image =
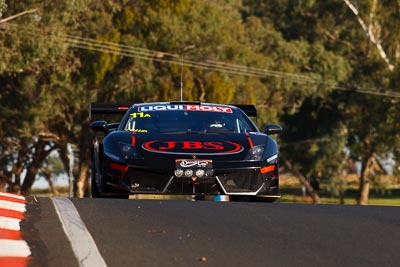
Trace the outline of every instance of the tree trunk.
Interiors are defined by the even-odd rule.
[[[53,196],[58,196],[59,194],[59,193],[56,187],[54,185],[52,177],[51,179],[52,174],[50,170],[46,170],[45,174],[45,178],[47,181],[49,185],[50,190]]]
[[[345,192],[341,191],[339,193],[339,202],[341,205],[345,204],[344,197],[344,193]]]
[[[89,182],[88,176],[89,164],[85,163],[86,164],[81,164],[80,172],[78,181],[77,182],[77,189],[76,196],[80,198],[86,197],[88,196]]]
[[[77,184],[77,189],[75,193],[75,196],[80,198],[85,197],[89,197],[90,195],[89,188],[90,190],[89,183],[89,178],[88,180],[89,175],[91,155],[90,154],[90,148],[92,144],[92,140],[88,135],[82,134],[80,142],[79,151],[79,172]],[[89,118],[86,118],[83,122],[82,132],[90,132],[89,127]]]
[[[30,195],[31,191],[31,189],[36,178],[36,176],[39,170],[39,166],[38,163],[34,162],[28,167],[25,177],[24,181],[21,188],[21,194],[26,195]]]
[[[23,157],[22,155],[21,157],[21,153],[26,153],[23,151],[19,151],[19,154],[17,162],[13,165],[11,172],[9,175],[9,177],[14,177],[14,181],[13,182],[11,178],[10,181],[8,191],[13,193],[20,194],[21,192],[21,175],[24,169],[22,165]]]
[[[74,187],[73,183],[75,179],[74,180],[73,169],[73,158],[74,158],[72,146],[70,143],[64,144],[66,143],[59,144],[59,146],[60,151],[59,151],[61,162],[62,160],[65,169],[68,174],[69,188],[69,196],[72,197],[74,196],[73,191],[74,193]]]
[[[21,16],[22,16],[33,13],[37,13],[38,9],[36,7],[35,9],[27,10],[11,16],[0,20],[0,24],[8,22],[17,18]]]
[[[284,164],[299,180],[305,187],[310,194],[311,194],[313,201],[314,204],[316,204],[320,203],[320,199],[318,194],[310,184],[304,175],[300,173],[297,169],[293,167],[291,163],[287,160],[284,160]]]
[[[350,9],[355,15],[360,25],[368,38],[369,38],[370,42],[374,44],[378,51],[381,57],[387,65],[389,70],[393,71],[395,67],[390,61],[384,49],[381,44],[380,30],[380,26],[374,19],[376,11],[376,7],[378,2],[377,0],[373,0],[371,10],[369,17],[370,19],[369,25],[368,27],[363,19],[362,19],[358,9],[352,4],[350,0],[344,0],[344,1]]]
[[[8,190],[11,186],[12,188],[13,183],[10,177],[5,175],[1,173],[0,174],[0,192],[5,192],[7,187],[8,187]]]
[[[360,180],[359,190],[357,202],[360,205],[368,205],[369,194],[370,186],[370,182],[369,178],[371,174],[374,169],[379,168],[379,166],[377,162],[374,154],[371,154],[363,164]]]
[[[197,84],[197,86],[200,90],[200,94],[198,100],[202,102],[205,102],[206,101],[205,96],[205,90],[204,85],[201,79],[200,78],[196,78],[195,81]]]
[[[31,164],[27,167],[27,172],[21,188],[21,193],[24,195],[30,195],[31,191],[31,189],[36,179],[37,174],[44,161],[52,150],[52,149],[45,150],[46,145],[48,145],[48,143],[44,141],[40,140],[36,143],[34,151],[36,152],[32,155],[33,159]]]
[[[5,179],[2,179],[4,178],[0,176],[0,192],[5,192],[5,190],[7,183]]]

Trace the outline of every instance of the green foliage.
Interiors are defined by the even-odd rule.
[[[346,140],[346,129],[340,121],[341,115],[334,102],[320,98],[314,99],[309,97],[303,104],[299,111],[292,115],[288,114],[282,117],[284,124],[285,133],[281,137],[284,142],[285,146],[282,150],[282,156],[291,160],[297,163],[297,168],[303,172],[311,181],[326,181],[339,175],[342,170],[345,156],[344,151]]]
[[[107,73],[111,73],[113,70],[118,60],[116,54],[104,53],[99,53],[92,67],[93,69],[93,83],[96,85],[100,84],[104,79]],[[120,34],[116,29],[112,29],[106,33],[102,36],[97,36],[96,40],[102,42],[107,42],[118,43],[120,38]],[[97,54],[97,52],[94,53]]]
[[[210,73],[206,78],[205,88],[206,96],[206,101],[210,102],[223,103],[232,103],[235,87],[235,86],[233,82],[227,78],[222,77],[219,75],[214,73]]]
[[[366,94],[342,92],[328,93],[336,87],[347,90],[358,89],[368,92],[395,90],[398,79],[397,70],[392,73],[388,71],[387,66],[376,48],[370,41],[358,23],[357,19],[343,1],[276,1],[268,4],[261,1],[245,1],[245,16],[255,16],[267,24],[272,24],[293,47],[288,46],[277,58],[285,69],[292,73],[309,72],[315,83],[301,77],[297,83],[275,82],[284,93],[269,94],[277,99],[286,98],[283,102],[288,104],[283,117],[286,133],[282,138],[284,143],[291,142],[282,148],[283,155],[299,164],[297,165],[306,174],[315,177],[321,167],[333,178],[335,174],[329,171],[330,165],[334,164],[332,170],[340,170],[340,159],[344,144],[350,148],[353,156],[358,159],[366,158],[374,152],[379,153],[386,151],[399,151],[399,134],[393,128],[399,129],[398,100]],[[399,6],[398,2],[376,1],[377,5],[374,12],[372,1],[365,1],[358,3],[361,18],[374,29],[374,33],[382,42],[383,48],[392,62],[399,61],[393,49],[397,45],[399,38],[397,29]],[[325,109],[336,105],[334,117],[329,119],[330,124],[326,125],[322,119],[304,120],[312,114],[316,114],[316,118],[320,118],[321,108]],[[318,96],[325,100],[304,110],[308,100]],[[345,129],[344,135],[335,134],[337,127]],[[324,133],[314,128],[327,128],[331,133]],[[351,137],[352,142],[346,142],[347,137]],[[285,55],[289,55],[289,60],[284,61]],[[337,136],[342,136],[338,144]],[[273,103],[268,101],[267,108]],[[297,62],[297,67],[292,64]]]
[[[5,1],[6,0],[0,0],[0,19],[2,18],[3,14],[6,10],[7,9],[7,5]]]
[[[53,174],[56,175],[65,174],[65,169],[63,163],[60,159],[58,155],[50,155],[48,158],[47,163],[49,166]]]

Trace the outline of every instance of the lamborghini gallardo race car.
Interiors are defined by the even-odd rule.
[[[90,103],[91,118],[94,114],[124,114],[118,123],[109,123],[103,120],[95,120],[90,123],[90,128],[94,131],[100,132],[93,141],[92,156],[92,176],[91,189],[92,197],[127,197],[138,194],[167,195],[187,195],[200,198],[205,196],[218,197],[222,196],[231,200],[262,200],[273,201],[279,198],[279,185],[278,144],[270,135],[282,133],[282,128],[275,124],[267,125],[264,132],[260,132],[250,117],[256,117],[256,109],[254,105],[229,105],[195,102],[158,102],[128,105],[116,104]]]

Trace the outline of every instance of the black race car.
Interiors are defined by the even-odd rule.
[[[228,105],[194,102],[158,102],[128,105],[91,103],[90,114],[124,114],[119,123],[109,123],[103,120],[92,121],[90,125],[91,130],[103,132],[94,139],[92,153],[92,175],[91,192],[93,197],[126,197],[137,194],[174,195],[187,195],[200,198],[205,196],[219,198],[274,201],[279,198],[278,144],[269,135],[282,133],[282,129],[279,125],[271,124],[266,126],[264,133],[260,132],[249,116],[256,117],[255,105]]]

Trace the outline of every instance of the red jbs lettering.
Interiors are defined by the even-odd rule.
[[[163,150],[169,150],[178,148],[186,150],[200,149],[215,150],[221,150],[225,149],[221,142],[209,142],[189,141],[181,141],[183,142],[175,141],[163,141],[165,142],[160,142],[158,145],[158,149]],[[152,146],[152,147],[157,148],[157,147]]]
[[[156,152],[186,152],[190,153],[195,152],[201,152],[205,153],[209,152],[216,153],[236,153],[243,150],[242,146],[236,143],[228,141],[219,141],[221,142],[213,141],[204,141],[206,142],[198,141],[170,141],[155,140],[151,141],[148,141],[141,146],[146,150]]]

